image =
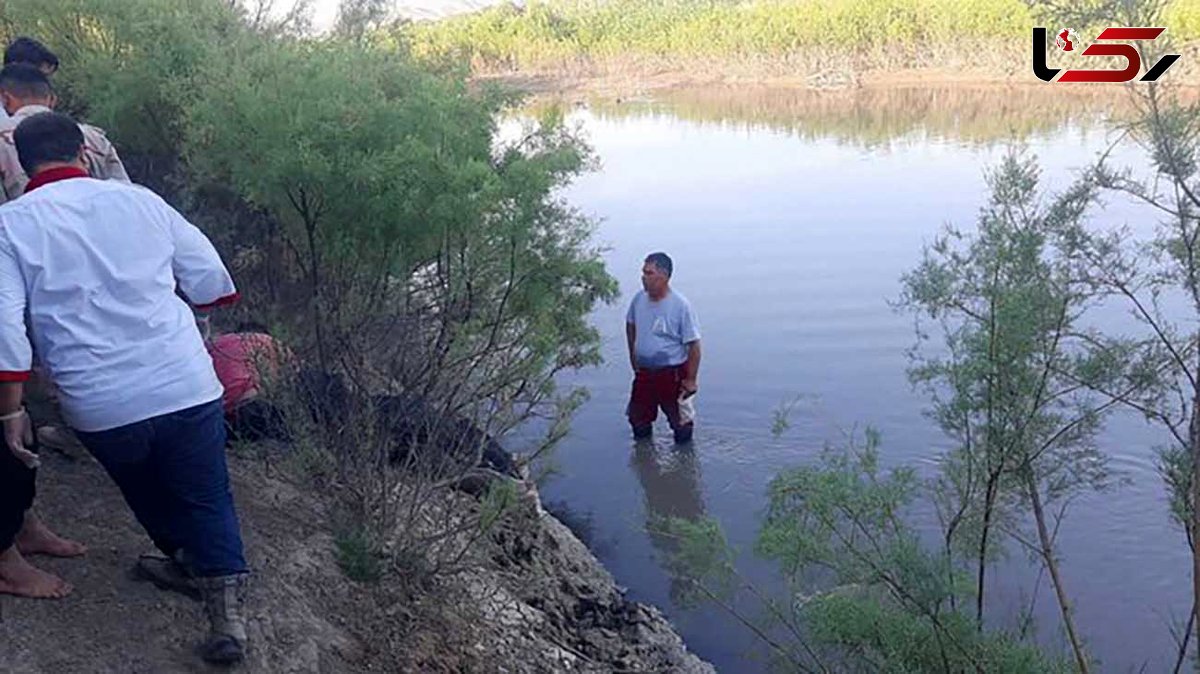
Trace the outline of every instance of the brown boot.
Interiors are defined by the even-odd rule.
[[[178,554],[175,560],[162,555],[146,554],[140,556],[132,572],[133,579],[152,582],[160,590],[174,591],[197,601],[202,599],[201,593],[196,580],[181,562]]]
[[[230,665],[243,661],[247,638],[244,606],[248,574],[195,579],[203,597],[210,628],[207,639],[200,649],[201,657],[211,664]]]

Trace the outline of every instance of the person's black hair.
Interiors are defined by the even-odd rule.
[[[270,334],[269,328],[263,324],[255,321],[243,321],[238,324],[236,330],[237,333],[247,333]]]
[[[646,256],[645,261],[653,264],[666,274],[669,279],[673,275],[673,263],[670,257],[665,252],[656,252]]]
[[[55,112],[43,112],[31,116],[23,120],[14,131],[13,138],[17,150],[20,163],[26,174],[32,177],[39,166],[53,162],[70,162],[79,158],[84,142],[83,134],[77,122],[67,115]]]
[[[28,64],[18,63],[4,66],[0,73],[0,89],[23,99],[47,99],[54,93],[54,89],[48,77],[37,68]]]
[[[59,58],[43,44],[37,40],[26,36],[16,38],[9,44],[4,53],[4,65],[21,63],[31,65],[35,67],[49,66],[52,71],[57,71],[59,64]]]

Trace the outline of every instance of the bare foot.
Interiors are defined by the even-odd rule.
[[[16,546],[22,554],[27,555],[41,554],[57,557],[77,557],[87,553],[87,547],[80,543],[62,538],[52,532],[33,512],[27,512],[23,527],[16,539]]]
[[[73,588],[69,583],[54,575],[36,568],[25,560],[14,545],[0,554],[0,593],[25,597],[53,599],[64,598],[72,592]]]

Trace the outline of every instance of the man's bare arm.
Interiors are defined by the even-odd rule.
[[[688,357],[685,369],[685,376],[683,382],[683,386],[686,391],[693,393],[698,389],[697,378],[701,360],[701,345],[699,339],[688,344]]]
[[[0,382],[0,415],[8,414],[16,411],[20,409],[22,403],[23,393],[23,382],[15,381],[9,382]]]

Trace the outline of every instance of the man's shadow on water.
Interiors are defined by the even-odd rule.
[[[674,571],[672,561],[680,550],[678,537],[670,531],[670,520],[675,518],[695,522],[706,516],[700,470],[695,441],[682,445],[657,446],[652,438],[635,440],[631,458],[631,465],[642,487],[646,514],[645,528],[653,545],[659,554],[662,565],[671,577],[670,596],[675,604],[687,603],[684,598],[690,585],[680,573]]]

